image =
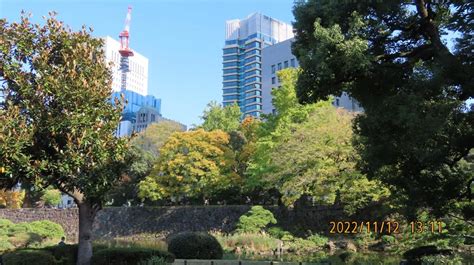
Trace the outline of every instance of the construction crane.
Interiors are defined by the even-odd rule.
[[[134,56],[133,52],[129,47],[129,39],[130,33],[129,35],[131,16],[131,10],[132,10],[131,6],[129,6],[125,21],[125,26],[123,31],[119,34],[120,42],[120,48],[119,52],[121,56],[120,62],[121,78],[121,91],[123,92],[127,87],[127,73],[130,72],[129,67],[129,57]]]

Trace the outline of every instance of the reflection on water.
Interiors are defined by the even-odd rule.
[[[302,262],[302,265],[310,265],[305,263],[332,265],[340,265],[344,264],[355,265],[364,265],[368,264],[375,265],[399,265],[402,259],[400,255],[396,255],[388,253],[378,252],[360,252],[356,253],[350,252],[338,252],[330,253],[326,251],[321,251],[319,252],[311,253],[310,255],[292,254],[285,254],[281,256],[246,255],[245,254],[239,255],[228,253],[224,255],[224,260],[264,261],[275,261],[273,265],[279,265],[276,261],[285,262]],[[120,239],[94,241],[97,244],[106,245],[110,247],[143,247],[163,250],[167,250],[167,243],[163,240],[139,238],[141,239],[119,238]],[[474,255],[464,255],[462,264],[474,264]],[[200,263],[192,264],[187,261],[187,265],[205,265]],[[244,261],[241,265],[247,265]]]

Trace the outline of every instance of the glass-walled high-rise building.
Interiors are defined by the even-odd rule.
[[[225,106],[237,103],[245,116],[251,115],[257,117],[262,113],[262,49],[266,47],[293,37],[293,30],[291,25],[285,23],[259,13],[255,13],[242,20],[239,19],[226,21],[226,28],[225,45],[223,49],[223,105]]]

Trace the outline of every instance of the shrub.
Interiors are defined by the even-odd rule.
[[[177,258],[190,259],[221,259],[223,256],[223,251],[222,247],[215,237],[206,233],[192,232],[184,232],[175,235],[169,238],[168,251],[176,255]]]
[[[42,238],[38,235],[34,233],[26,232],[16,233],[15,235],[8,238],[9,242],[16,248],[20,248],[37,246],[42,242]]]
[[[392,244],[396,242],[396,238],[394,236],[390,235],[383,235],[381,238],[382,242],[386,244]]]
[[[13,226],[9,227],[8,235],[10,236],[14,236],[20,233],[27,233],[31,231],[31,228],[29,223],[23,222],[19,222],[21,223],[14,224]]]
[[[154,256],[152,257],[146,261],[143,261],[138,264],[139,265],[163,265],[168,264],[165,259],[161,257]]]
[[[283,228],[277,227],[272,227],[268,229],[268,233],[273,237],[276,238],[281,239],[286,236],[290,235],[291,237],[291,233],[282,229]]]
[[[4,265],[29,265],[33,264],[38,265],[52,265],[57,264],[55,258],[48,252],[43,250],[25,249],[23,250],[19,250],[5,254],[2,257]]]
[[[232,252],[239,248],[245,252],[256,253],[269,252],[277,248],[279,244],[279,240],[272,237],[266,234],[256,233],[253,234],[249,233],[236,234],[228,235],[223,235],[219,233],[214,233],[215,236],[221,244],[226,251]]]
[[[77,256],[78,246],[76,245],[57,245],[53,246],[49,246],[42,249],[48,252],[58,261],[57,264],[60,265],[73,265],[75,264],[77,260]],[[94,252],[96,250],[95,246],[94,248]]]
[[[30,229],[29,231],[38,235],[42,237],[43,238],[49,238],[54,239],[58,238],[58,239],[64,236],[64,231],[61,225],[58,224],[47,220],[44,220],[40,221],[35,221],[30,223],[29,225]]]
[[[6,250],[13,249],[14,247],[8,240],[7,238],[0,237],[0,252],[2,252]]]
[[[0,235],[4,235],[8,234],[8,230],[13,226],[14,226],[14,223],[7,219],[0,219]]]
[[[308,237],[307,240],[309,240],[315,243],[317,245],[315,246],[321,247],[325,246],[328,242],[328,238],[324,236],[317,234],[315,234]]]
[[[107,265],[111,264],[118,265],[136,265],[142,262],[147,261],[153,257],[159,257],[163,258],[166,262],[170,262],[170,263],[174,261],[174,256],[170,253],[164,251],[142,248],[110,248],[97,251],[93,254],[91,263],[95,265]]]
[[[278,222],[270,211],[265,209],[261,206],[253,206],[247,214],[240,216],[237,226],[237,232],[252,233],[260,232],[264,228],[269,224],[275,224]]]

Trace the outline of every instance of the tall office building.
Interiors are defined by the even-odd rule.
[[[115,98],[121,98],[122,93],[126,102],[122,114],[122,118],[116,132],[117,137],[128,136],[135,132],[139,132],[147,127],[150,123],[157,122],[161,116],[161,99],[148,94],[148,59],[134,50],[133,56],[129,57],[129,72],[127,73],[126,88],[122,91],[122,73],[120,69],[120,64],[121,56],[119,52],[120,48],[120,43],[112,38],[108,36],[104,38],[104,49],[106,56],[107,63],[113,62],[112,71],[112,89],[113,91],[111,99],[112,103],[114,103]]]
[[[282,22],[259,13],[255,13],[242,20],[238,19],[226,21],[226,26],[225,45],[223,49],[223,105],[225,106],[237,103],[245,116],[251,115],[257,117],[262,113],[262,49],[293,37],[293,30],[291,25]]]
[[[272,101],[272,96],[271,94],[272,90],[280,85],[277,74],[278,71],[290,67],[292,68],[300,66],[295,56],[292,54],[291,45],[294,39],[292,38],[268,47],[267,47],[262,50],[262,103],[263,113],[265,114],[276,113]],[[340,107],[350,111],[359,112],[363,110],[357,101],[349,96],[346,92],[341,95],[334,98],[333,105],[336,107]]]
[[[148,92],[148,59],[139,53],[134,50],[134,55],[129,58],[129,69],[130,71],[127,75],[127,90],[135,92],[141,95],[146,96]],[[121,56],[119,52],[120,48],[120,43],[112,38],[108,36],[103,39],[105,43],[104,47],[107,63],[112,62],[113,64],[112,72],[113,76],[112,84],[112,88],[114,92],[120,92],[121,88],[121,77],[120,62]]]

